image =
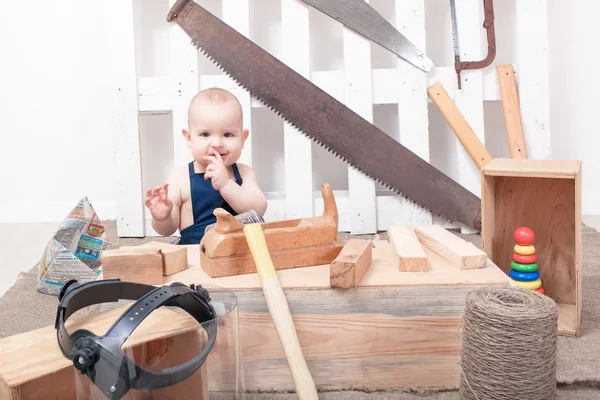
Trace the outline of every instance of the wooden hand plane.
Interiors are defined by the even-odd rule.
[[[338,241],[338,212],[333,192],[329,184],[323,184],[321,189],[324,205],[322,216],[260,223],[276,270],[327,264],[331,263],[339,254],[344,244]],[[200,243],[200,261],[202,269],[212,278],[253,273],[258,272],[243,231],[243,225],[232,215],[220,207],[214,211],[217,221],[213,229],[207,231]]]

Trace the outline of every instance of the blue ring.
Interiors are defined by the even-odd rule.
[[[528,273],[518,272],[514,270],[511,269],[509,274],[511,278],[521,281],[533,281],[539,278],[540,276],[539,272],[537,271],[532,272]]]

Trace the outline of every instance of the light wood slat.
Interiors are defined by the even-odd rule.
[[[313,216],[312,151],[312,141],[288,123],[284,121],[284,140],[286,207],[286,219],[293,219]],[[310,79],[309,48],[309,16],[308,5],[300,1],[292,0],[281,0],[282,28],[282,61],[304,77]]]
[[[368,121],[373,123],[372,87],[371,78],[371,42],[350,29],[343,26],[342,30],[345,77],[345,104],[359,115]],[[350,233],[355,234],[362,234],[373,233],[377,231],[375,181],[349,164],[348,169],[348,181],[350,205]]]
[[[509,151],[511,158],[520,158],[527,159],[527,151],[524,139],[520,109],[519,95],[514,73],[514,68],[511,63],[506,65],[497,65],[496,68],[498,77],[498,81],[502,100],[502,105]]]

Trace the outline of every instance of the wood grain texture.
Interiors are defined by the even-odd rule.
[[[372,263],[372,241],[361,239],[350,239],[344,246],[342,250],[330,266],[330,286],[336,288],[345,288],[356,287]]]
[[[393,253],[393,257],[397,260],[399,272],[426,272],[429,268],[429,263],[424,250],[415,232],[413,227],[405,226],[393,226],[388,228],[388,241],[390,242]]]
[[[156,248],[160,250],[163,263],[163,275],[166,276],[182,271],[188,268],[187,250],[178,245],[156,241],[152,241],[140,246],[145,247]]]
[[[490,155],[471,127],[463,116],[458,108],[452,99],[448,94],[439,81],[428,87],[427,92],[434,103],[439,109],[441,113],[457,137],[479,169],[483,168],[491,159]]]
[[[372,264],[359,283],[359,287],[417,286],[438,285],[446,286],[451,285],[482,285],[505,284],[510,281],[506,276],[492,261],[488,260],[485,268],[474,270],[459,270],[443,258],[434,252],[426,248],[425,252],[429,261],[429,270],[425,272],[400,272],[394,260],[390,242],[383,240],[373,240],[374,247],[372,251]],[[188,245],[188,257],[190,264],[189,269],[165,278],[165,284],[176,282],[200,282],[234,290],[260,289],[261,285],[257,273],[212,278],[201,268],[199,257],[200,253],[198,245]],[[309,267],[278,270],[277,274],[283,288],[293,288],[316,289],[330,288],[330,263]]]
[[[314,246],[306,248],[294,248],[283,250],[273,250],[271,254],[276,270],[297,268],[331,263],[339,254],[343,247],[342,243],[335,242],[330,244]],[[212,278],[240,275],[251,274],[256,272],[256,266],[251,254],[209,258],[204,252],[200,252],[202,267],[208,276]]]
[[[295,390],[300,400],[318,399],[317,392],[301,348],[288,304],[285,295],[277,277],[261,225],[256,223],[244,226],[243,230],[256,265],[257,271],[261,281],[262,289],[269,311],[287,360],[289,369],[293,379]]]
[[[464,240],[445,229],[436,225],[422,225],[415,228],[415,232],[422,245],[428,248],[442,257],[459,269],[476,269],[483,268],[487,265],[488,258],[485,252],[479,249],[473,244]]]
[[[8,393],[13,400],[43,400],[50,399],[73,400],[77,399],[76,384],[74,377],[78,377],[71,361],[64,357],[58,346],[54,326],[49,326],[0,340],[0,352],[2,359],[0,366],[0,392]],[[163,368],[169,363],[178,363],[183,357],[185,361],[190,359],[189,348],[196,348],[205,341],[205,332],[198,328],[198,323],[184,311],[163,308],[159,308],[149,315],[133,332],[122,347],[128,356],[147,368],[155,370],[157,360]],[[78,318],[74,316],[64,324],[70,333],[78,329],[87,329],[98,334],[104,333],[129,306],[113,307],[114,303],[108,310],[98,313]],[[156,398],[185,398],[180,389],[186,387],[184,391],[202,399],[208,397],[200,397],[206,393],[206,368],[200,368],[189,382],[175,385],[160,392],[165,396]],[[148,399],[148,392],[132,391],[123,398],[127,400],[137,400]],[[78,383],[89,391],[96,391],[84,380]],[[164,320],[171,322],[167,332],[164,327]],[[159,346],[163,351],[157,353]]]
[[[559,333],[578,336],[580,329],[581,304],[581,196],[580,192],[581,166],[579,161],[533,160],[515,160],[502,161],[502,168],[490,164],[492,174],[488,175],[487,167],[483,170],[482,189],[482,230],[483,248],[491,260],[508,275],[515,242],[512,234],[519,226],[526,226],[534,230],[537,261],[545,293],[559,304]],[[513,167],[513,176],[509,176],[511,163]]]
[[[460,328],[466,294],[478,286],[449,287],[356,288],[341,291],[324,289],[312,290],[290,289],[285,291],[303,353],[315,383],[319,389],[339,389],[362,388],[377,390],[393,388],[436,387],[458,388],[459,382],[459,359],[462,336]],[[278,343],[277,334],[260,291],[237,291],[240,307],[240,331],[247,390],[294,390],[290,372],[285,368],[285,355]]]
[[[102,274],[104,279],[119,279],[132,282],[154,285],[161,285],[163,282],[163,260],[160,250],[156,248],[150,248],[138,246],[133,246],[116,249],[111,249],[103,251],[101,255],[102,265]]]
[[[513,64],[506,65],[497,65],[496,67],[504,117],[507,138],[510,157],[514,159],[516,158],[527,159],[527,152],[522,125],[518,92],[517,85],[514,74]]]

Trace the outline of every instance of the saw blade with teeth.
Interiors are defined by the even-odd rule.
[[[414,202],[432,213],[452,221],[458,222],[477,230],[481,230],[481,200],[475,195],[324,91],[192,0],[176,0],[167,17],[167,21],[175,21],[190,37],[193,45],[201,51],[229,77],[293,127],[345,162],[396,193]]]

